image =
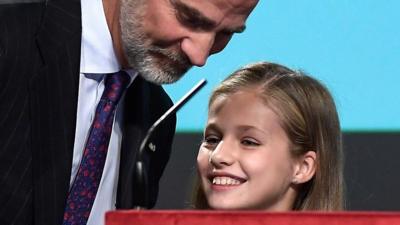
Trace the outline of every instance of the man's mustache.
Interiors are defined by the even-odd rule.
[[[191,63],[188,57],[184,53],[180,51],[176,52],[170,49],[163,48],[152,46],[150,47],[149,47],[147,51],[149,52],[153,52],[159,54],[160,54],[182,65],[186,65],[184,66],[189,67],[191,66]]]

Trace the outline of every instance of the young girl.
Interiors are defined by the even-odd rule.
[[[338,117],[333,99],[326,88],[316,80],[304,74],[274,63],[260,62],[240,69],[229,76],[215,89],[210,99],[208,118],[203,141],[197,157],[199,180],[194,193],[194,207],[198,209],[219,209],[284,211],[289,210],[343,210],[343,187],[341,135]]]

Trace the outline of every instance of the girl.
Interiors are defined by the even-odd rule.
[[[220,209],[285,211],[290,210],[343,210],[343,185],[341,135],[339,121],[334,101],[326,88],[316,80],[304,74],[274,63],[262,62],[247,66],[235,72],[225,79],[213,92],[209,102],[209,113],[203,141],[197,157],[199,177],[194,193],[194,207],[198,209]]]

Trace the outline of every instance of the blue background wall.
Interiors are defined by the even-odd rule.
[[[342,125],[343,131],[400,131],[400,96],[398,92],[400,85],[400,29],[398,23],[400,19],[400,1],[394,0],[302,0],[260,0],[259,4],[248,20],[246,32],[235,36],[223,52],[209,58],[205,67],[192,69],[183,79],[173,85],[164,85],[175,102],[201,78],[205,78],[209,81],[206,87],[178,112],[178,131],[183,132],[191,131],[200,132],[205,124],[207,111],[207,100],[212,88],[230,73],[239,67],[251,62],[260,61],[270,61],[279,63],[295,69],[301,69],[320,80],[330,89],[336,100]]]
[[[165,86],[175,102],[203,77],[210,81],[206,87],[178,112],[178,133],[175,138],[171,158],[160,184],[160,193],[157,209],[188,208],[191,185],[196,170],[195,165],[198,146],[202,138],[201,132],[205,123],[207,111],[207,100],[212,89],[225,77],[239,67],[251,62],[266,60],[283,64],[294,69],[301,69],[325,83],[335,98],[338,108],[343,130],[345,161],[346,208],[352,210],[400,210],[399,200],[400,196],[398,189],[400,182],[398,178],[400,151],[400,92],[400,25],[400,0],[260,0],[259,4],[247,22],[248,28],[245,33],[235,36],[228,47],[221,53],[210,58],[204,68],[195,68],[178,83]]]

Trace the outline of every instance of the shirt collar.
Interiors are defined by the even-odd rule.
[[[109,31],[104,12],[103,5],[101,0],[85,0],[81,1],[82,17],[82,31],[81,56],[80,73],[112,73],[120,70],[120,65],[114,51],[111,35]]]

